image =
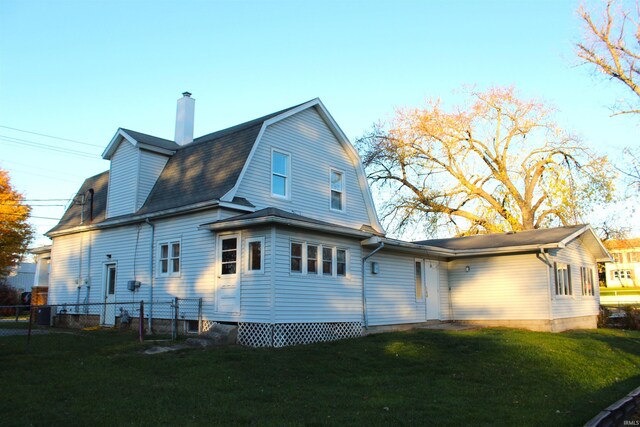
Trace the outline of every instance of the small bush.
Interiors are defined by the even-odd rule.
[[[19,295],[18,291],[14,288],[10,286],[2,284],[4,285],[0,285],[0,306],[12,306],[20,304],[19,299]],[[15,314],[15,309],[7,308],[0,308],[0,315],[7,316]]]

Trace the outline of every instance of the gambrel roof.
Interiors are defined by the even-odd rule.
[[[189,144],[181,146],[172,141],[125,129],[120,127],[103,153],[103,158],[110,159],[120,144],[126,141],[139,148],[168,156],[168,161],[143,205],[134,213],[106,219],[106,204],[109,178],[109,171],[87,179],[77,193],[78,200],[90,189],[94,189],[94,199],[100,203],[94,203],[91,223],[86,220],[81,224],[82,210],[76,202],[71,204],[58,224],[46,234],[62,234],[66,230],[100,224],[104,226],[128,220],[135,221],[161,214],[184,212],[196,207],[222,205],[232,206],[244,211],[252,211],[254,206],[250,202],[235,195],[239,185],[266,127],[308,108],[316,109],[354,164],[359,184],[365,193],[365,202],[371,223],[366,225],[373,229],[374,233],[384,233],[378,219],[360,159],[356,151],[326,109],[320,100],[316,99],[222,130],[199,137]]]

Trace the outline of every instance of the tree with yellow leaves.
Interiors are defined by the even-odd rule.
[[[26,250],[32,236],[32,229],[28,221],[31,208],[27,205],[23,203],[23,199],[22,195],[14,190],[11,184],[8,172],[4,170],[0,169],[0,276],[6,275],[9,269],[18,261],[20,257]]]
[[[400,232],[410,225],[424,226],[430,235],[443,226],[458,235],[525,230],[581,223],[593,205],[612,200],[614,174],[607,159],[596,155],[570,134],[562,130],[553,122],[550,109],[540,102],[519,99],[513,88],[495,88],[482,92],[468,91],[469,100],[466,107],[446,111],[439,100],[428,101],[426,108],[400,109],[390,123],[375,125],[372,131],[357,141],[369,180],[386,201],[382,207],[383,222]]]

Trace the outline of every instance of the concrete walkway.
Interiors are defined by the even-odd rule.
[[[454,331],[471,330],[480,329],[483,327],[480,325],[475,325],[456,323],[436,323],[417,327],[417,329],[443,330],[448,331]]]

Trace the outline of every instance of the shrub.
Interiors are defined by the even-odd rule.
[[[19,294],[17,290],[9,285],[4,284],[0,286],[0,306],[13,306],[19,304]],[[15,309],[9,308],[0,308],[0,315],[6,316],[15,314]]]

